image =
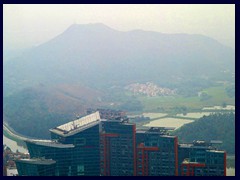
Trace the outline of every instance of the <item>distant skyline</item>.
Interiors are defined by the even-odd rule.
[[[4,50],[32,47],[44,43],[65,31],[70,25],[74,24],[102,23],[114,29],[122,31],[128,31],[136,29],[140,29],[148,31],[155,31],[165,33],[176,33],[201,34],[215,39],[225,45],[235,48],[235,4],[185,4],[176,5],[170,4],[125,4],[116,5],[88,4],[15,4],[3,4],[3,45]]]

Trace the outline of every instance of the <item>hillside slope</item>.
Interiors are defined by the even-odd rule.
[[[217,79],[226,72],[234,72],[234,50],[219,43],[215,40],[205,36],[200,35],[178,34],[166,34],[155,32],[138,30],[126,32],[117,31],[102,24],[90,24],[86,25],[72,25],[68,29],[58,36],[47,42],[29,51],[20,57],[4,63],[4,75],[3,79],[4,85],[4,94],[10,94],[26,87],[30,87],[40,83],[48,85],[54,83],[79,83],[95,88],[105,88],[114,85],[127,85],[133,82],[143,82],[152,81],[159,84],[165,84],[169,82],[179,82],[195,77],[207,79],[212,78]]]
[[[144,107],[132,96],[126,97],[123,87],[132,83],[141,83],[152,82],[162,87],[169,87],[173,89],[181,87],[182,93],[188,90],[196,89],[194,92],[202,88],[207,88],[212,81],[218,81],[235,80],[232,76],[235,68],[234,55],[234,50],[221,44],[212,38],[200,35],[178,34],[165,34],[157,32],[137,30],[125,32],[115,30],[103,24],[74,24],[62,33],[51,40],[45,43],[26,51],[14,59],[3,62],[3,77],[4,115],[10,124],[15,130],[28,135],[36,135],[45,136],[49,128],[65,122],[75,117],[75,114],[83,114],[88,107],[101,107],[107,103],[116,105],[121,108],[127,108],[131,110],[140,110]]]
[[[235,114],[231,113],[224,113],[220,114],[213,114],[209,116],[205,116],[191,123],[185,125],[179,129],[174,133],[175,135],[179,136],[180,143],[181,142],[191,142],[194,140],[204,140],[208,141],[213,140],[220,140],[224,142],[221,146],[220,144],[220,149],[226,150],[228,154],[234,154],[235,152]]]
[[[97,107],[101,104],[97,99],[101,96],[101,92],[95,91],[91,89],[75,85],[67,84],[62,85],[57,85],[50,88],[42,86],[40,86],[33,88],[28,88],[13,95],[8,97],[4,98],[3,106],[4,118],[8,123],[15,131],[27,136],[42,138],[50,138],[49,129],[70,121],[76,119],[77,116],[82,115],[86,113],[86,109],[90,107]]]

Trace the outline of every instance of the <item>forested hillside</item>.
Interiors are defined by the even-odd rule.
[[[219,140],[223,141],[223,144],[218,147],[221,149],[226,150],[228,154],[234,154],[235,152],[235,114],[233,113],[216,113],[218,114],[214,114],[207,116],[205,116],[194,122],[183,126],[179,129],[174,132],[175,135],[179,136],[179,141],[182,142],[191,142],[194,140]]]

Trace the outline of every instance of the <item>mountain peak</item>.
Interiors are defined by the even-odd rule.
[[[108,30],[115,30],[102,23],[89,23],[87,24],[73,24],[65,31],[70,31],[85,30],[92,30],[97,31],[106,30],[110,31]]]

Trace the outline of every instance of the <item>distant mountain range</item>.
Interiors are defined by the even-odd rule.
[[[175,81],[179,79],[188,79],[194,77],[213,77],[217,78],[223,71],[234,71],[234,50],[221,44],[215,40],[205,36],[200,35],[178,34],[165,34],[156,32],[137,30],[127,32],[123,32],[112,29],[103,24],[94,24],[80,25],[74,24],[61,34],[49,41],[33,49],[20,57],[4,63],[4,94],[41,83],[45,84],[62,83],[70,82],[83,84],[95,88],[101,86],[107,87],[113,85],[127,85],[131,83],[153,81],[160,84],[169,81]]]
[[[153,82],[162,87],[172,84],[178,84],[196,78],[207,80],[212,79],[216,80],[221,80],[226,73],[230,74],[234,73],[235,65],[235,53],[233,49],[223,45],[211,38],[200,35],[178,34],[165,34],[157,32],[138,30],[124,32],[115,30],[103,24],[86,24],[82,25],[74,24],[58,36],[47,42],[31,49],[15,58],[4,62],[3,67],[4,112],[4,115],[10,119],[14,117],[14,112],[10,112],[8,108],[21,107],[25,106],[24,101],[37,107],[37,103],[42,103],[43,107],[51,105],[51,110],[58,114],[59,110],[54,102],[51,104],[49,100],[64,104],[64,108],[70,107],[69,115],[77,110],[72,108],[73,103],[81,108],[77,111],[82,112],[87,105],[90,106],[97,105],[102,96],[106,90],[114,86],[123,87],[133,83],[140,83]],[[17,102],[13,99],[18,99],[25,94],[26,101],[22,100]],[[23,110],[16,109],[19,115]],[[29,97],[26,93],[35,95]],[[82,94],[80,89],[85,89]],[[31,102],[35,97],[35,103]],[[42,97],[37,95],[42,93]],[[48,112],[49,108],[44,110]]]

